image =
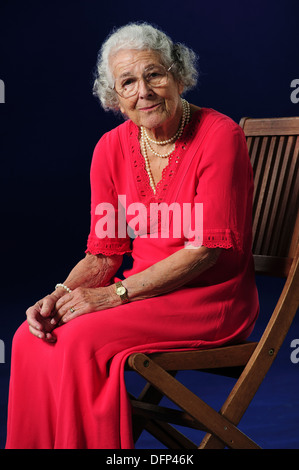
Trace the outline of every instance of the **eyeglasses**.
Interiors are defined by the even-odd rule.
[[[126,99],[131,97],[137,94],[139,87],[139,82],[142,78],[146,82],[149,87],[162,87],[168,84],[168,73],[174,65],[174,63],[167,69],[162,65],[152,65],[145,69],[141,77],[139,78],[133,75],[129,74],[120,77],[115,80],[114,90],[115,90],[117,94]]]

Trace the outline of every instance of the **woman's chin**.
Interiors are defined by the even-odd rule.
[[[154,112],[151,114],[148,113],[148,115],[144,116],[140,119],[140,125],[146,128],[147,129],[155,129],[160,127],[164,124],[166,120],[166,116],[161,115],[161,113]]]

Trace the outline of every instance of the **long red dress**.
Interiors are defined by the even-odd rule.
[[[91,226],[87,250],[94,254],[133,253],[133,267],[125,272],[124,277],[139,272],[185,246],[186,236],[148,237],[149,224],[134,224],[134,214],[125,213],[138,234],[132,244],[122,225],[118,195],[127,207],[141,202],[148,209],[153,202],[175,203],[203,203],[203,246],[224,248],[216,264],[183,288],[164,295],[122,305],[115,308],[83,315],[56,329],[57,340],[56,344],[48,344],[30,334],[26,322],[20,326],[13,339],[7,439],[6,448],[123,449],[133,447],[130,406],[124,382],[124,364],[129,352],[187,348],[207,348],[246,339],[253,329],[259,310],[251,250],[251,212],[253,185],[252,171],[242,130],[229,118],[213,110],[204,108],[196,112],[179,140],[154,194],[150,186],[138,140],[139,128],[131,121],[127,121],[102,137],[95,149],[91,170],[92,203],[91,208]],[[105,211],[101,213],[99,204],[105,202],[115,208],[116,235],[99,239],[110,223],[102,224]]]

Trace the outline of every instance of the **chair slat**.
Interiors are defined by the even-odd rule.
[[[245,342],[241,344],[219,348],[207,349],[192,351],[160,353],[152,353],[151,358],[156,361],[154,362],[168,371],[175,370],[199,370],[216,368],[241,366],[245,365],[252,354],[257,344],[254,342]]]
[[[298,209],[299,183],[299,161],[298,157],[299,149],[299,137],[295,138],[292,138],[292,147],[289,157],[288,166],[286,171],[287,179],[284,191],[284,198],[285,208],[282,208],[282,213],[284,213],[284,217],[282,219],[282,228],[280,238],[275,230],[274,234],[276,241],[277,251],[280,256],[288,256],[290,249],[291,241],[291,237],[296,220],[296,213]]]
[[[264,177],[265,171],[265,160],[260,158],[259,157],[260,155],[265,153],[267,147],[268,139],[264,138],[259,140],[259,144],[261,144],[258,152],[258,159],[257,166],[255,172],[255,193],[254,197],[253,218],[253,232],[254,248],[254,252],[258,252],[256,247],[259,243],[259,235],[261,228],[260,228],[263,223],[263,219],[262,215],[263,205],[265,190],[265,181]]]
[[[264,137],[260,155],[264,155],[264,161],[263,174],[261,177],[261,182],[260,191],[258,195],[258,205],[259,209],[258,218],[258,223],[256,228],[256,232],[254,252],[257,253],[263,253],[262,249],[265,237],[265,233],[267,232],[268,222],[269,209],[271,204],[271,194],[269,190],[269,179],[268,175],[272,170],[273,157],[276,140]]]
[[[243,118],[240,124],[243,128],[246,135],[256,136],[265,135],[299,135],[299,117],[288,117],[286,118],[276,118],[254,119],[249,119]]]
[[[266,199],[265,208],[265,212],[267,216],[267,226],[263,236],[262,252],[269,254],[271,250],[271,235],[276,229],[276,216],[279,205],[279,194],[278,190],[279,172],[279,165],[280,161],[278,157],[279,147],[278,142],[281,140],[274,136],[272,136],[271,139],[271,178],[269,178],[268,189],[268,194]]]
[[[271,250],[271,245],[275,239],[275,232],[279,237],[280,233],[280,227],[278,226],[279,220],[278,222],[279,213],[281,205],[281,194],[283,190],[283,183],[285,179],[285,171],[287,166],[285,158],[281,158],[284,156],[286,141],[285,136],[279,138],[279,141],[276,156],[276,165],[274,173],[271,178],[271,181],[273,181],[274,191],[274,196],[273,207],[271,207],[271,224],[268,228],[267,239],[267,249],[262,253],[265,255],[270,255],[275,253],[275,250]]]

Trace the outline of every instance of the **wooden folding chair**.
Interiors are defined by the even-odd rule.
[[[298,191],[299,187],[298,167],[299,131],[299,117],[291,118],[261,119],[242,118],[240,124],[245,134],[254,172],[255,188],[253,207],[253,249],[256,273],[265,275],[286,277],[286,281],[276,306],[265,330],[258,342],[249,342],[206,350],[155,353],[151,354],[135,353],[127,359],[127,369],[134,370],[148,382],[138,398],[131,397],[133,412],[133,427],[135,442],[144,428],[167,447],[173,449],[218,448],[260,448],[256,443],[239,430],[237,426],[275,359],[294,318],[299,304],[299,243]],[[235,384],[219,412],[216,411],[175,378],[176,371],[193,370],[206,371],[236,378]],[[203,430],[206,434],[198,447],[169,423],[177,424]],[[179,409],[157,406],[164,395],[169,398]]]

